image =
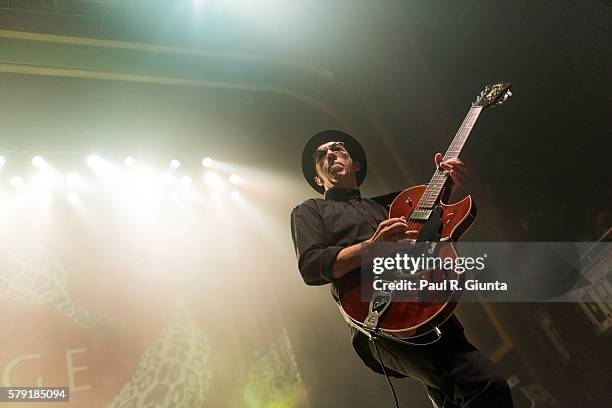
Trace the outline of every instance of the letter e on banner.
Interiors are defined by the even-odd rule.
[[[73,366],[73,354],[82,353],[87,351],[86,348],[80,348],[78,349],[70,349],[66,351],[67,372],[68,376],[70,392],[72,393],[82,391],[89,390],[92,388],[90,384],[77,386],[75,379],[75,373],[88,370],[88,366]]]

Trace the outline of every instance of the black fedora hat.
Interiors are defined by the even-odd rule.
[[[303,149],[302,154],[302,166],[303,174],[308,183],[318,192],[324,194],[324,187],[317,184],[314,179],[317,176],[313,157],[316,150],[319,146],[330,141],[339,142],[343,142],[352,159],[360,163],[360,170],[357,172],[356,177],[358,186],[362,184],[367,172],[367,161],[365,153],[359,142],[354,138],[348,134],[339,130],[325,130],[316,134],[308,140]]]

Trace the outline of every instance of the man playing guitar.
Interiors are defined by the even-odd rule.
[[[418,232],[410,229],[406,217],[388,218],[389,206],[398,193],[372,199],[362,198],[358,189],[365,177],[367,169],[366,155],[360,144],[352,136],[337,130],[319,132],[308,141],[302,154],[302,169],[307,182],[324,197],[308,199],[293,209],[291,219],[292,236],[297,255],[299,271],[307,285],[320,285],[331,283],[333,296],[338,300],[337,281],[348,273],[359,273],[362,252],[367,245],[379,242],[395,242],[407,238],[416,238]],[[439,340],[427,345],[414,345],[398,340],[382,337],[372,340],[353,327],[352,340],[354,348],[365,364],[375,371],[397,377],[412,377],[422,381],[435,407],[513,407],[509,388],[504,379],[496,373],[492,363],[465,338],[462,327],[454,315],[440,326],[441,336]],[[455,188],[462,183],[467,173],[464,164],[457,158],[444,161],[440,153],[435,156],[436,166],[448,171]]]

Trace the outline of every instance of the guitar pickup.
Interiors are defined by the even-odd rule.
[[[411,214],[409,218],[412,220],[428,220],[432,212],[432,209],[415,209]]]

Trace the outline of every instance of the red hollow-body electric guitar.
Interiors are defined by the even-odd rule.
[[[432,331],[440,333],[438,328],[453,312],[461,295],[461,290],[450,290],[444,293],[444,298],[433,301],[392,301],[393,293],[386,292],[378,294],[366,287],[366,292],[372,293],[372,300],[368,302],[362,300],[362,283],[360,273],[350,273],[338,281],[339,304],[342,314],[351,325],[366,333],[375,333],[400,339],[408,339],[424,335]],[[449,178],[448,171],[438,167],[429,184],[416,186],[405,190],[397,196],[391,205],[389,218],[405,216],[410,230],[419,231],[419,242],[453,242],[458,240],[474,221],[477,209],[470,195],[453,204],[445,203],[449,189],[445,187]],[[479,115],[483,109],[503,103],[511,94],[510,83],[500,82],[486,87],[473,104],[442,160],[457,159]],[[430,282],[452,279],[463,281],[464,275],[452,271],[444,273],[433,270],[425,273],[426,279]],[[439,256],[457,258],[455,250],[452,244],[441,246]]]

